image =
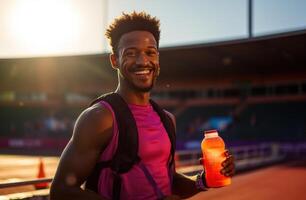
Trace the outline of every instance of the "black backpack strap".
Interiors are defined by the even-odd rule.
[[[120,200],[121,191],[122,179],[120,175],[120,174],[114,172],[113,175],[114,179],[113,183],[112,198],[114,200]]]
[[[116,119],[118,127],[119,134],[118,145],[115,153],[112,159],[108,164],[107,167],[110,167],[113,171],[114,175],[113,192],[113,199],[120,199],[121,181],[120,174],[128,172],[133,166],[135,164],[140,161],[138,154],[138,132],[135,120],[127,104],[121,96],[116,93],[109,93],[104,95],[103,95],[93,101],[90,105],[91,106],[101,101],[107,102],[112,108],[115,114]],[[96,166],[92,173],[87,181],[89,181],[89,186],[92,188],[97,188],[93,191],[97,191],[98,182],[101,170],[106,167]]]
[[[165,113],[165,111],[155,102],[151,99],[150,98],[150,102],[153,108],[157,113],[159,115],[162,122],[165,128],[170,140],[171,144],[171,155],[170,161],[169,163],[171,167],[174,163],[174,157],[176,145],[176,140],[175,127],[173,122],[169,115]]]
[[[106,96],[114,94],[114,92],[109,92],[111,93],[107,93],[100,96],[92,101],[89,105],[89,107],[90,107],[95,104],[101,102],[99,101],[104,101],[104,99]]]
[[[97,193],[98,193],[98,183],[100,175],[100,173],[103,168],[107,168],[110,167],[111,161],[104,161],[97,163],[94,168],[92,172],[88,178],[87,179],[85,184],[85,188],[89,189]]]
[[[139,162],[140,159],[138,155],[138,131],[134,117],[127,104],[121,96],[116,93],[112,93],[114,94],[106,96],[104,100],[110,104],[115,113],[116,118],[118,126],[119,134],[118,146],[114,156],[112,160],[111,168],[116,172],[120,174],[128,172],[132,167],[135,163]]]
[[[103,101],[107,102],[112,108],[115,114],[119,132],[118,146],[117,148],[111,164],[111,168],[118,173],[124,173],[128,172],[135,163],[139,162],[140,159],[138,155],[138,132],[135,119],[127,104],[123,98],[119,94],[111,92],[113,93],[108,93],[101,96],[94,100],[90,105],[93,105],[98,102]]]

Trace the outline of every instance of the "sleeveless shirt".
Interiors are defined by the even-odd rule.
[[[168,136],[158,114],[156,113],[151,105],[145,105],[145,106],[129,104],[129,107],[135,119],[138,132],[138,137],[139,145],[138,154],[141,158],[141,162],[146,166],[160,189],[166,196],[171,195],[171,186],[168,168],[168,163],[170,154],[171,144]],[[147,179],[144,173],[137,163],[135,164],[129,172],[121,175],[122,180],[121,195],[121,199],[130,200],[156,200],[157,197],[153,188]],[[119,134],[116,120],[114,112],[111,107],[107,102],[101,101],[102,106],[110,110],[113,118],[113,135],[110,142],[100,157],[100,161],[106,161],[111,159],[115,152],[117,147]],[[101,196],[111,199],[112,195],[113,177],[112,171],[109,167],[101,171],[98,186],[98,191]]]

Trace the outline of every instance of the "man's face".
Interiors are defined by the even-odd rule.
[[[125,84],[124,87],[128,87],[133,90],[139,92],[149,92],[152,88],[159,73],[159,53],[157,48],[157,44],[154,37],[150,32],[144,31],[133,31],[123,35],[120,39],[118,46],[117,65],[119,72],[120,84]]]

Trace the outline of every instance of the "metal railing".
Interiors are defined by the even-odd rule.
[[[44,183],[48,183],[52,181],[54,179],[52,178],[39,178],[37,179],[21,181],[10,182],[4,183],[0,183],[0,189],[4,188],[15,187],[30,185],[34,185]]]
[[[249,145],[233,147],[229,148],[230,152],[234,155],[235,159],[235,165],[236,171],[240,171],[250,169],[275,163],[282,161],[289,158],[300,157],[298,156],[305,155],[306,151],[306,143],[262,143],[257,145]],[[199,150],[193,150],[191,151],[180,151],[176,152],[176,165],[179,172],[189,174],[193,173],[193,172],[202,170],[203,166],[200,164],[199,159],[202,155],[202,152]]]
[[[236,171],[244,170],[275,163],[284,160],[288,158],[298,157],[302,155],[305,156],[306,150],[306,142],[304,143],[264,143],[257,145],[251,145],[232,147],[229,148],[230,152],[234,155],[235,159],[235,163]],[[203,167],[200,163],[199,159],[202,155],[202,152],[198,150],[190,150],[186,151],[176,151],[176,166],[178,172],[188,174],[192,174],[203,169]],[[48,183],[52,181],[52,178],[42,178],[40,179],[36,179],[23,181],[3,183],[0,183],[0,189],[16,187],[28,185],[33,185],[41,183]]]

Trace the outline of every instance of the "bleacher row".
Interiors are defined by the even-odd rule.
[[[177,133],[178,140],[200,140],[203,136],[203,131],[209,129],[218,129],[222,137],[229,142],[244,140],[282,141],[283,140],[306,140],[306,101],[287,101],[285,102],[261,103],[257,103],[238,105],[203,105],[192,106],[177,115]],[[78,116],[81,112],[83,108],[77,107],[53,110],[51,108],[31,107],[0,107],[0,118],[1,122],[0,127],[0,136],[12,138],[33,137],[70,137],[74,123]],[[176,109],[170,108],[171,112]]]
[[[306,101],[295,101],[291,102],[287,101],[285,102],[255,103],[250,104],[246,103],[242,105],[193,106],[177,117],[178,130],[179,138],[198,139],[203,137],[203,131],[207,129],[218,129],[222,137],[229,142],[241,141],[291,141],[306,140]],[[208,122],[213,120],[215,118],[215,124],[209,124]],[[197,125],[199,126],[190,128],[190,125]],[[192,136],[186,137],[189,133]]]
[[[34,106],[35,107],[22,106],[17,107],[0,107],[0,122],[1,120],[0,129],[0,136],[4,137],[15,138],[19,138],[26,137],[24,138],[41,137],[67,137],[71,135],[73,126],[75,121],[82,110],[81,108],[70,108],[68,107],[63,109],[55,108],[49,108]]]

